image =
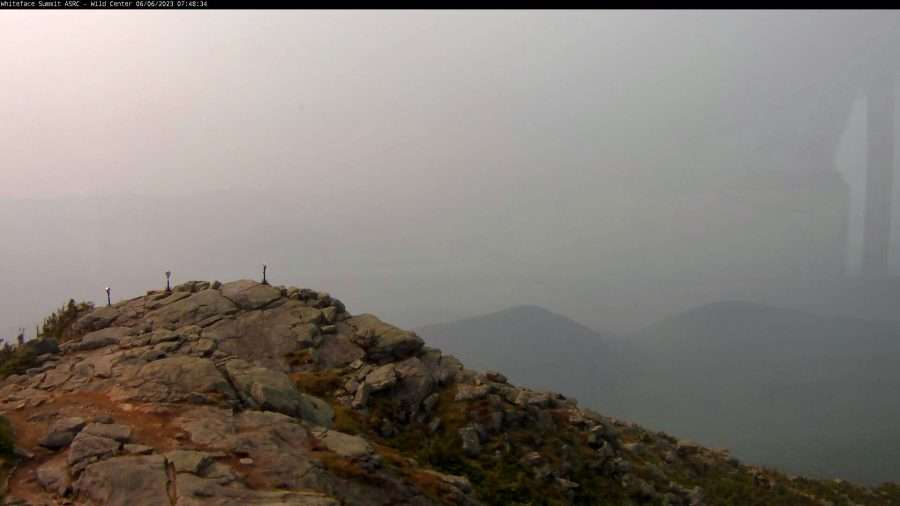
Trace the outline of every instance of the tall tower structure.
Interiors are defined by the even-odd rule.
[[[890,71],[877,76],[870,84],[867,95],[867,164],[865,210],[863,237],[862,275],[867,278],[882,278],[888,276],[888,264],[890,245],[891,213],[893,186],[895,129],[894,124],[895,101],[894,96],[894,73]]]

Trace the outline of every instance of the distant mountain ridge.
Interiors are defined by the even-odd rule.
[[[518,306],[491,314],[416,329],[430,343],[480,368],[502,370],[520,384],[572,393],[584,405],[672,433],[684,435],[708,445],[732,448],[742,459],[824,477],[844,477],[872,483],[897,479],[900,452],[883,442],[900,440],[900,406],[890,400],[900,388],[900,323],[833,316],[739,300],[728,300],[700,306],[664,319],[622,339],[603,335],[567,318],[537,306]]]
[[[840,476],[870,482],[896,479],[900,452],[883,442],[900,440],[900,406],[892,400],[900,386],[900,323],[828,316],[740,301],[727,301],[702,306],[659,322],[629,337],[637,367],[630,373],[635,380],[619,398],[624,402],[610,409],[659,428],[687,435],[707,444],[728,446],[743,458],[818,476]]]
[[[414,330],[426,339],[430,344],[458,357],[475,368],[501,370],[513,380],[534,388],[558,389],[559,385],[567,385],[569,393],[577,398],[591,397],[601,378],[612,378],[609,358],[610,338],[566,317],[536,305],[519,305],[496,312],[447,323],[419,327]]]

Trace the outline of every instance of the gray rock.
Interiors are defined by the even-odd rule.
[[[180,335],[170,330],[161,329],[155,331],[150,334],[149,344],[154,345],[165,342],[174,341],[181,339]]]
[[[57,449],[65,447],[72,442],[78,432],[85,428],[86,422],[83,418],[77,417],[66,417],[58,420],[51,424],[47,434],[39,443],[40,446],[51,449]]]
[[[213,460],[213,455],[209,453],[190,450],[183,450],[179,449],[164,454],[164,456],[174,467],[176,472],[184,472],[198,474],[206,468]]]
[[[106,306],[94,310],[80,318],[76,322],[75,327],[84,332],[90,332],[107,327],[120,316],[119,308],[115,306]]]
[[[313,351],[313,359],[319,367],[327,369],[343,367],[365,356],[364,350],[352,342],[350,338],[346,336],[338,334],[323,339],[321,345]]]
[[[285,300],[283,305],[261,311],[253,311],[241,313],[235,318],[224,319],[204,329],[201,337],[216,341],[217,349],[230,354],[266,367],[286,372],[291,370],[288,355],[310,347],[316,342],[312,336],[308,319],[320,317],[320,311],[303,306],[302,302]]]
[[[324,319],[327,323],[331,324],[335,323],[338,311],[334,306],[330,306],[322,309],[322,315]]]
[[[281,297],[281,292],[277,288],[254,281],[250,280],[240,280],[223,284],[221,290],[222,295],[233,302],[242,309],[249,310],[258,309],[267,305]]]
[[[194,444],[212,449],[229,451],[233,448],[235,428],[233,416],[231,410],[207,406],[202,406],[184,411],[173,423],[174,427],[178,427],[188,433],[190,441]]]
[[[178,402],[203,398],[208,396],[234,399],[236,394],[226,379],[210,359],[185,356],[174,356],[151,362],[131,372],[125,379],[135,382],[136,387],[127,391],[121,396],[127,399],[155,402]]]
[[[481,448],[479,435],[477,430],[471,426],[460,428],[459,433],[462,443],[462,449],[465,454],[470,457],[476,457],[480,452]]]
[[[18,446],[14,446],[13,451],[13,455],[21,459],[28,460],[34,459],[35,455],[30,451],[24,448]]]
[[[74,488],[79,498],[84,498],[105,506],[171,506],[172,503],[167,490],[168,479],[165,468],[165,459],[157,454],[148,456],[126,456],[114,458],[88,466],[81,477],[75,484]]]
[[[155,451],[152,447],[144,445],[136,444],[124,444],[123,447],[123,451],[128,454],[135,455],[145,455],[153,453]]]
[[[342,503],[317,491],[251,490],[238,481],[226,481],[201,477],[189,474],[178,475],[177,497],[176,499],[178,506],[235,506],[242,505],[277,506],[338,506]]]
[[[45,490],[58,495],[63,496],[67,493],[71,486],[71,479],[68,473],[66,463],[61,460],[58,459],[49,461],[37,468],[36,473],[36,477],[38,481]]]
[[[457,386],[457,392],[454,399],[457,401],[465,401],[482,399],[488,395],[491,391],[490,387],[487,385],[471,385],[461,384]]]
[[[366,383],[361,383],[357,388],[354,395],[351,405],[354,409],[361,409],[366,407],[371,391],[371,386]]]
[[[373,454],[373,449],[369,443],[363,438],[332,430],[314,430],[313,435],[329,450],[343,457],[350,458],[360,458]]]
[[[108,438],[100,437],[81,432],[76,436],[71,445],[67,459],[67,462],[72,472],[77,474],[82,469],[93,461],[100,460],[113,456],[118,452],[121,446],[119,442]]]
[[[398,382],[393,391],[393,398],[399,403],[402,410],[411,417],[416,414],[422,401],[431,393],[433,385],[432,376],[423,362],[416,357],[411,357],[395,364],[395,371],[398,378]]]
[[[328,403],[321,399],[304,393],[305,394],[301,394],[302,402],[300,406],[300,417],[316,425],[324,427],[331,427],[334,422],[334,411]]]
[[[167,294],[165,292],[155,295],[153,300],[149,301],[145,305],[146,310],[154,310],[173,303],[188,297],[191,295],[190,291],[178,291]]]
[[[370,359],[377,361],[404,358],[423,348],[424,343],[421,338],[411,332],[403,330],[383,322],[372,314],[363,314],[349,318],[345,321],[354,331],[356,335],[368,343],[367,353]]]
[[[253,366],[243,360],[229,360],[225,366],[228,375],[246,403],[263,409],[303,418],[319,425],[330,426],[333,419],[333,411],[328,404],[314,397],[301,393],[291,379],[284,373],[263,367]]]
[[[208,356],[212,354],[212,352],[216,350],[216,342],[210,339],[204,338],[200,338],[197,342],[193,344],[192,349],[193,352],[200,354],[204,356]]]
[[[184,292],[193,293],[202,291],[210,288],[210,283],[206,281],[192,280],[193,281],[188,281],[173,287],[173,291],[177,293],[180,292]]]
[[[395,385],[398,380],[394,364],[387,364],[377,368],[368,374],[365,378],[364,383],[367,384],[372,392],[376,392],[387,389]]]
[[[234,313],[238,308],[232,301],[225,297],[217,290],[209,289],[194,294],[184,299],[151,312],[146,316],[147,320],[154,323],[160,327],[173,330],[188,325],[197,324],[211,317]]]
[[[123,443],[131,441],[132,429],[128,426],[119,424],[91,423],[84,427],[82,432],[87,434],[110,439]]]
[[[421,472],[435,477],[444,483],[453,487],[460,491],[462,494],[467,494],[473,491],[472,486],[469,480],[463,476],[452,475],[426,469],[421,471]]]
[[[488,381],[499,383],[506,384],[508,381],[505,375],[495,371],[487,371],[483,374]]]
[[[73,342],[72,349],[79,351],[91,350],[119,343],[122,338],[133,334],[133,329],[125,327],[110,327],[104,329],[95,331],[85,335],[78,344]]]

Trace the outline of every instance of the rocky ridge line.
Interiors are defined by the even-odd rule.
[[[852,486],[824,489],[813,482],[789,480],[772,471],[743,465],[724,452],[711,450],[577,407],[577,402],[558,394],[514,387],[500,373],[468,371],[458,360],[429,347],[415,333],[402,330],[368,314],[351,315],[340,301],[323,292],[243,280],[227,283],[194,281],[94,310],[74,323],[77,338],[59,345],[41,342],[40,366],[0,382],[0,412],[14,424],[22,458],[9,483],[8,504],[55,505],[276,505],[313,506],[360,505],[512,504],[539,499],[545,504],[716,504],[709,491],[729,480],[763,494],[774,494],[784,487],[802,504],[840,504],[843,496],[868,504],[887,504],[885,492]]]

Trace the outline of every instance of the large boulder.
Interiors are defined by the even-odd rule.
[[[109,327],[104,329],[88,333],[79,342],[70,344],[71,349],[79,351],[91,350],[116,344],[124,337],[134,334],[134,329],[126,327]]]
[[[351,327],[358,338],[366,344],[368,357],[374,361],[385,361],[401,359],[413,354],[421,349],[424,344],[422,339],[413,333],[383,322],[375,316],[370,314],[363,314],[347,319],[345,323]]]
[[[250,489],[238,481],[230,481],[209,477],[203,477],[190,474],[179,474],[177,480],[177,492],[176,505],[181,506],[226,506],[249,505],[292,506],[340,506],[340,501],[321,493],[310,491],[258,490]]]
[[[301,393],[291,379],[284,373],[270,369],[252,365],[244,360],[237,359],[228,361],[225,365],[226,371],[245,403],[253,407],[299,417],[323,426],[330,426],[333,418],[333,412],[328,404],[314,397]]]
[[[281,297],[281,292],[276,288],[269,285],[250,280],[240,280],[223,284],[221,288],[222,295],[230,300],[243,310],[250,310],[259,309],[267,305]]]
[[[40,446],[51,449],[57,449],[62,448],[70,444],[77,434],[85,427],[86,423],[84,419],[80,417],[64,417],[52,423],[45,437],[39,442]]]
[[[75,328],[82,332],[89,332],[108,327],[121,315],[119,306],[105,306],[92,311],[78,319],[75,324]]]
[[[239,309],[232,301],[225,297],[217,290],[208,289],[193,294],[188,297],[148,313],[146,318],[157,326],[172,330],[189,325],[199,324],[212,317],[231,314]]]
[[[420,403],[431,393],[433,386],[433,381],[430,373],[422,361],[415,357],[411,357],[395,364],[395,371],[399,381],[393,392],[393,396],[403,410],[411,416],[417,413]]]
[[[45,463],[38,467],[35,474],[38,481],[44,489],[50,492],[61,496],[65,495],[71,486],[71,479],[69,475],[67,466],[65,460],[55,459]]]
[[[165,459],[157,454],[148,456],[127,456],[114,458],[88,466],[74,487],[79,499],[86,500],[91,504],[107,506],[171,506],[172,502],[168,493],[168,479]]]
[[[179,355],[154,361],[132,369],[125,376],[125,385],[119,394],[114,396],[119,400],[139,400],[153,402],[179,402],[186,401],[202,403],[218,400],[235,399],[235,393],[228,381],[219,371],[210,359]]]
[[[312,355],[313,359],[320,368],[327,369],[344,367],[357,360],[361,359],[365,356],[365,352],[360,347],[353,343],[351,339],[344,335],[338,334],[324,337],[321,344],[313,351]]]
[[[132,430],[129,426],[118,424],[91,423],[84,427],[83,433],[114,440],[123,443],[129,442],[132,435]]]
[[[111,439],[92,435],[83,432],[78,434],[72,443],[67,458],[67,462],[73,473],[77,473],[82,469],[93,462],[105,459],[115,455],[121,448],[121,443]]]
[[[173,466],[175,471],[179,473],[186,472],[195,474],[199,473],[212,463],[214,454],[199,451],[178,449],[167,453],[164,455],[169,463]]]
[[[394,364],[386,364],[375,369],[368,373],[364,379],[364,384],[368,386],[370,392],[376,392],[391,388],[396,384],[398,379]]]
[[[324,447],[340,456],[353,459],[369,456],[373,453],[373,448],[365,439],[333,430],[326,430],[314,430],[313,434]]]
[[[289,300],[277,307],[258,311],[244,312],[234,318],[223,319],[202,330],[202,337],[215,341],[217,349],[230,354],[261,365],[286,372],[290,370],[289,360],[285,357],[313,344],[311,337],[317,333],[318,327],[313,324],[321,318],[320,310],[307,307],[298,301]]]

